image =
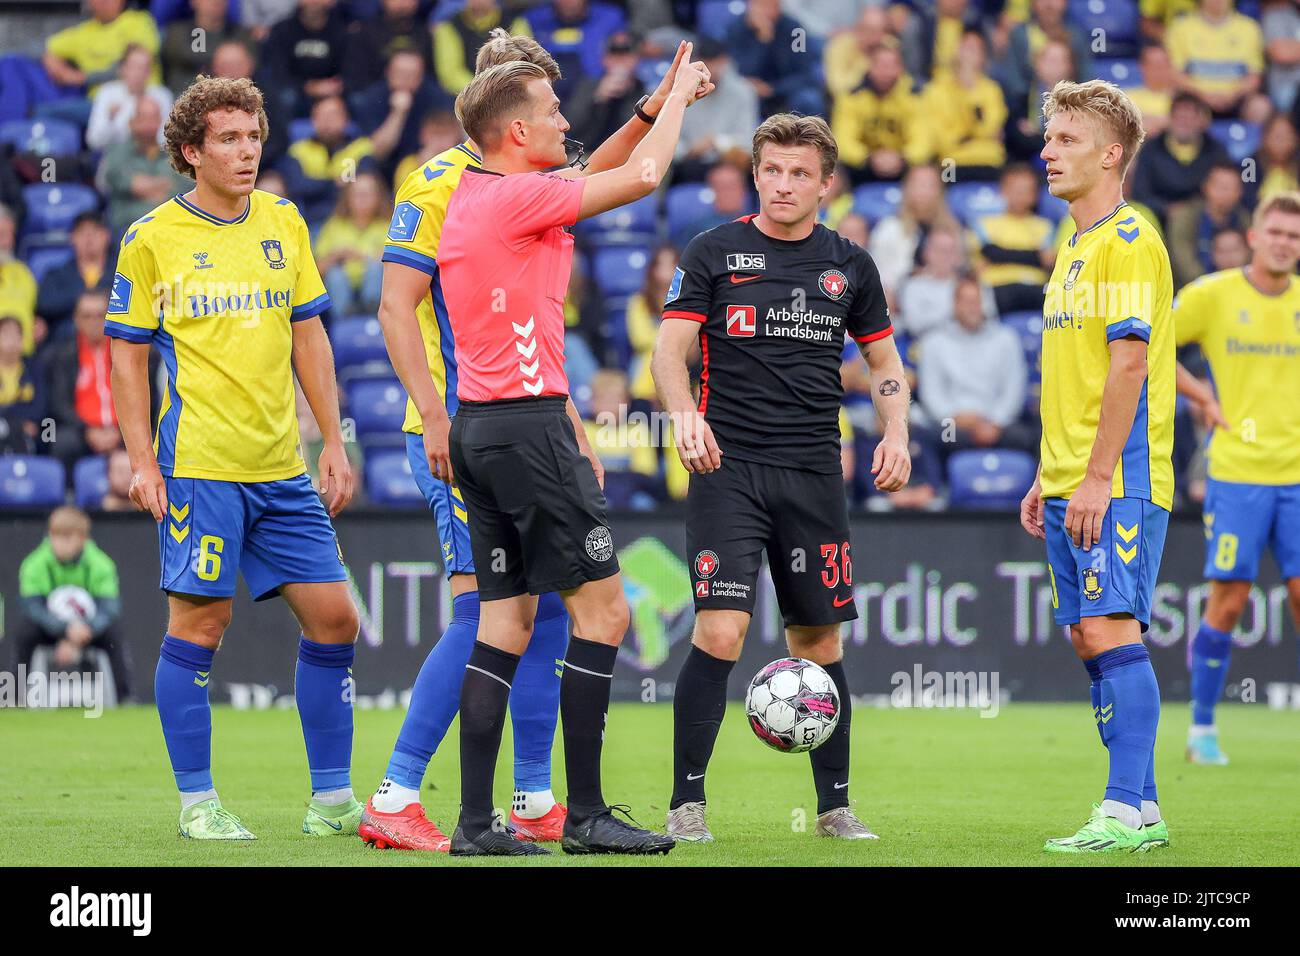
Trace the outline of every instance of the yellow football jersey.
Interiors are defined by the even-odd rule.
[[[1244,15],[1234,12],[1222,23],[1212,23],[1196,14],[1178,17],[1168,28],[1165,45],[1176,68],[1188,74],[1192,84],[1199,90],[1206,92],[1230,92],[1248,75],[1264,69],[1264,42],[1259,23]]]
[[[481,157],[463,142],[435,156],[408,176],[399,189],[382,259],[415,268],[430,275],[430,289],[418,306],[416,312],[434,385],[452,415],[456,409],[456,364],[451,327],[442,291],[437,261],[441,232],[450,198],[467,166],[481,166]],[[422,435],[422,422],[409,396],[403,431]]]
[[[1043,496],[1069,498],[1084,477],[1097,433],[1102,395],[1110,364],[1109,342],[1135,335],[1148,342],[1147,375],[1132,428],[1114,472],[1112,496],[1146,499],[1163,508],[1171,510],[1173,493],[1172,455],[1175,394],[1175,343],[1171,317],[1172,275],[1167,251],[1149,221],[1125,203],[1062,246],[1046,291],[1042,337],[1041,450]]]
[[[1210,476],[1221,481],[1271,485],[1300,484],[1300,366],[1300,281],[1292,278],[1286,291],[1273,297],[1260,292],[1246,278],[1242,268],[1207,274],[1182,289],[1174,303],[1174,316],[1177,344],[1198,343],[1209,363],[1215,388],[1230,429],[1215,429],[1208,450]]]
[[[135,222],[123,237],[107,315],[106,334],[129,341],[153,343],[160,351],[169,376],[155,433],[155,450],[163,475],[245,482],[273,481],[296,476],[306,471],[300,452],[292,368],[292,322],[313,318],[329,307],[329,299],[312,256],[308,228],[291,201],[255,189],[243,215],[228,221],[212,216],[178,195]]]

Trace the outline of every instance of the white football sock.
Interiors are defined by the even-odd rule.
[[[344,804],[354,799],[354,795],[351,787],[327,791],[313,792],[312,801],[323,806],[336,806]]]
[[[372,798],[372,804],[375,810],[382,813],[399,813],[411,804],[419,802],[419,791],[398,784],[389,778],[385,778]]]
[[[209,800],[218,799],[217,792],[213,789],[196,792],[180,792],[182,810],[184,811],[197,804]]]
[[[556,804],[552,791],[549,789],[541,791],[526,791],[514,790],[512,808],[516,815],[524,819],[537,819],[547,814]]]
[[[1104,814],[1118,820],[1125,825],[1132,829],[1140,829],[1143,824],[1141,810],[1123,802],[1107,799],[1102,802],[1101,809]]]
[[[1141,819],[1143,825],[1146,826],[1160,822],[1161,816],[1157,801],[1142,800]]]
[[[1189,727],[1189,739],[1195,739],[1203,736],[1212,735],[1217,735],[1217,725],[1212,724],[1208,725],[1198,725],[1194,724]]]

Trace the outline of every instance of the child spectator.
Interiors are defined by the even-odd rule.
[[[316,260],[330,297],[334,314],[340,317],[373,312],[378,309],[383,277],[381,258],[391,213],[391,204],[382,181],[375,172],[359,174],[356,180],[343,186],[337,208],[321,229],[315,244]]]
[[[111,664],[118,703],[132,700],[131,665],[117,628],[121,610],[116,563],[90,539],[91,522],[84,512],[70,505],[56,508],[49,517],[47,538],[22,561],[19,572],[20,607],[14,641],[14,670],[30,668],[34,651],[40,646],[53,646],[53,666],[63,669],[77,666],[86,647],[104,649]]]

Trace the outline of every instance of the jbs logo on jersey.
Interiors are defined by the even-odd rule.
[[[754,337],[756,333],[756,308],[751,305],[727,305],[725,314],[726,318],[727,334],[733,337]]]
[[[839,300],[844,295],[848,288],[847,279],[843,273],[836,269],[824,271],[819,278],[819,284],[828,297],[834,300]]]
[[[765,254],[738,253],[727,254],[726,265],[727,271],[748,271],[765,270]]]

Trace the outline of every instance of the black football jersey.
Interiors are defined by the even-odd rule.
[[[702,362],[700,407],[726,457],[823,473],[840,472],[838,416],[842,397],[840,369],[846,334],[863,344],[893,333],[885,298],[876,266],[866,251],[818,223],[805,239],[790,241],[767,237],[748,216],[699,234],[687,245],[666,297],[663,317],[699,321]]]

